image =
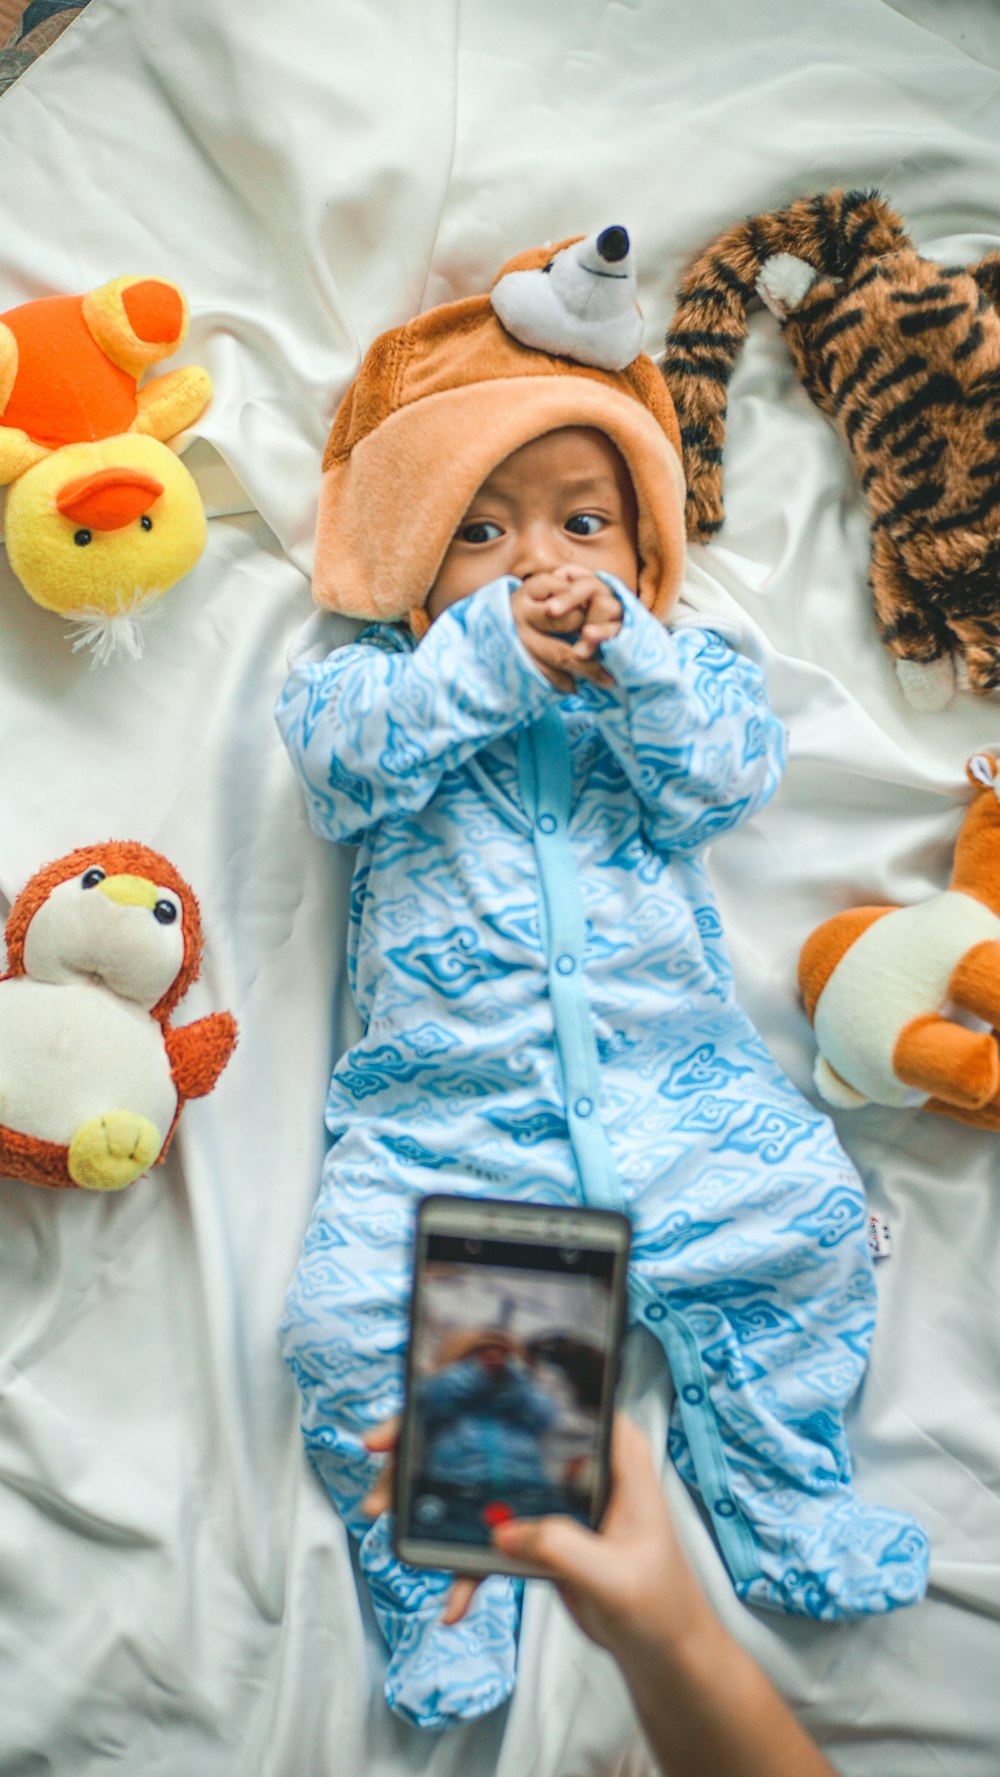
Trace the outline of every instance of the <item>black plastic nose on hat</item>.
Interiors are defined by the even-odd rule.
[[[629,238],[625,227],[615,225],[607,228],[598,235],[596,245],[598,253],[606,262],[615,263],[624,259],[629,251]]]

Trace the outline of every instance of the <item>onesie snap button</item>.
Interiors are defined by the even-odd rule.
[[[549,834],[555,831],[557,823],[555,817],[549,813],[544,813],[539,816],[537,820],[537,825],[539,830],[544,833]]]
[[[592,1101],[586,1097],[581,1097],[575,1102],[574,1109],[577,1115],[582,1118],[587,1118],[592,1113],[593,1107]]]
[[[557,957],[555,966],[559,973],[565,975],[571,974],[575,969],[575,961],[572,955],[568,953],[562,953]]]
[[[734,1516],[736,1511],[735,1505],[731,1498],[726,1497],[722,1497],[715,1502],[714,1510],[718,1516],[729,1518]]]
[[[704,1391],[700,1386],[694,1385],[687,1385],[681,1390],[683,1400],[689,1404],[698,1404],[704,1399]]]

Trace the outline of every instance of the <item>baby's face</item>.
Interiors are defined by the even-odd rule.
[[[452,540],[425,605],[430,619],[491,581],[509,573],[521,580],[570,564],[612,574],[633,590],[637,584],[636,502],[624,461],[605,434],[595,429],[572,426],[548,433],[515,451],[494,469],[475,494]]]

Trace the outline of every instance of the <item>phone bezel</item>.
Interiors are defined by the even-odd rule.
[[[487,1545],[448,1543],[404,1533],[412,1473],[413,1420],[408,1406],[412,1399],[414,1335],[422,1306],[423,1262],[431,1235],[513,1241],[552,1247],[577,1246],[610,1253],[614,1263],[611,1286],[609,1349],[598,1427],[598,1474],[592,1525],[598,1526],[607,1502],[612,1414],[625,1321],[631,1228],[627,1215],[619,1211],[432,1194],[422,1200],[418,1212],[414,1241],[405,1388],[405,1403],[393,1479],[394,1537],[398,1557],[409,1564],[480,1577],[496,1572],[522,1577],[538,1576],[538,1568]]]

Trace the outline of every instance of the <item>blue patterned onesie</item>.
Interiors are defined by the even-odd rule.
[[[358,1509],[377,1469],[360,1436],[400,1407],[415,1206],[431,1190],[624,1207],[632,1220],[631,1314],[662,1340],[676,1385],[669,1451],[710,1518],[739,1595],[751,1603],[830,1620],[882,1611],[919,1599],[926,1583],[927,1538],[909,1517],[861,1503],[853,1491],[841,1414],[862,1379],[876,1308],[862,1188],[828,1121],[793,1089],[736,1002],[719,920],[699,851],[766,802],[779,779],[785,743],[756,666],[705,629],[665,630],[617,580],[624,624],[600,655],[615,685],[562,695],[538,672],[515,634],[507,577],[444,611],[417,647],[401,628],[375,628],[320,663],[295,667],[279,699],[278,720],[319,836],[360,846],[352,889],[348,970],[365,1035],[335,1066],[326,1115],[333,1142],[281,1327],[283,1350],[303,1396],[303,1431],[310,1457],[353,1535],[390,1654],[385,1693],[394,1709],[428,1727],[480,1715],[506,1698],[513,1684],[520,1587],[500,1575],[485,1582],[463,1624],[442,1630],[436,1622],[448,1576],[408,1569],[395,1558],[385,1517],[373,1525]]]

